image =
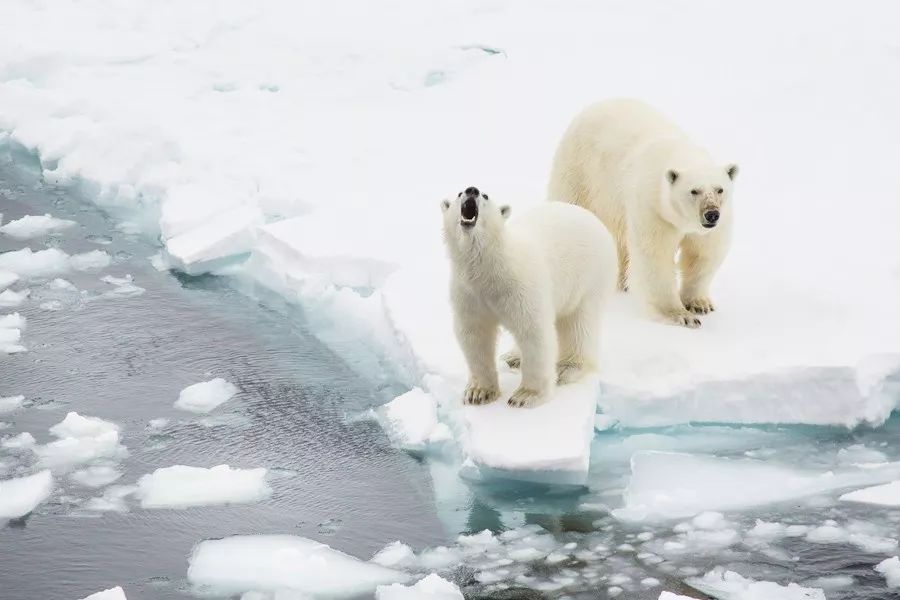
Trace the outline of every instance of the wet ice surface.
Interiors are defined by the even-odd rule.
[[[10,289],[31,291],[5,323],[18,329],[25,352],[2,357],[0,481],[51,470],[54,488],[45,499],[46,481],[36,481],[30,493],[36,511],[0,527],[0,588],[21,597],[77,598],[121,584],[128,598],[179,598],[198,593],[189,579],[188,562],[196,545],[205,540],[252,535],[299,536],[366,562],[382,548],[375,561],[354,573],[375,593],[372,564],[406,574],[411,589],[432,572],[461,588],[468,598],[620,598],[654,600],[665,590],[701,599],[708,593],[794,593],[801,588],[821,590],[829,600],[883,598],[895,580],[900,509],[839,500],[845,493],[898,480],[897,419],[878,429],[799,427],[680,426],[638,430],[605,429],[595,434],[587,487],[575,488],[471,480],[437,425],[430,405],[419,411],[415,428],[393,430],[394,442],[425,459],[420,461],[390,447],[388,437],[364,414],[403,392],[375,358],[355,349],[351,330],[337,345],[347,349],[339,359],[311,337],[323,324],[276,302],[225,278],[178,278],[150,267],[153,244],[122,233],[71,194],[7,172],[0,179],[6,219],[47,212],[79,225],[26,241],[0,238],[0,250],[53,249],[39,279],[12,283]],[[140,478],[177,465],[267,470],[235,485],[231,473],[212,479],[231,495],[226,506],[146,508]],[[208,565],[205,594],[269,598],[274,587],[297,576],[295,568],[272,571],[273,579],[214,585],[254,542],[249,546],[226,544]],[[179,394],[189,386],[218,378],[236,385],[239,393],[203,414],[177,409]],[[357,565],[316,544],[290,542],[300,558],[337,557],[340,564]],[[209,497],[168,499],[170,507],[210,503]],[[376,378],[376,382],[351,372],[341,359]],[[47,563],[59,564],[57,577],[45,577]],[[126,285],[144,290],[110,295]],[[82,256],[77,270],[66,256]]]

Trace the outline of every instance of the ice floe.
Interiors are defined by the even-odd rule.
[[[398,583],[377,587],[375,596],[376,600],[464,600],[464,596],[458,586],[436,574],[432,573],[412,585],[408,586]]]
[[[26,515],[31,512],[49,496],[53,489],[53,479],[49,469],[28,476],[4,480],[0,480],[0,519],[15,519]]]
[[[875,570],[880,573],[885,577],[886,583],[889,588],[900,588],[900,557],[895,556],[885,560],[876,565]]]
[[[29,247],[20,250],[12,251],[0,254],[0,270],[12,271],[24,279],[32,279],[54,277],[69,270],[70,266],[68,254],[56,248],[50,248],[34,252]]]
[[[773,582],[752,580],[732,571],[718,567],[701,577],[688,579],[688,583],[695,588],[716,598],[742,600],[826,600],[824,590],[816,588],[806,588],[794,583],[790,583],[785,586]]]
[[[9,354],[25,351],[25,348],[19,344],[22,335],[22,331],[26,326],[26,319],[18,313],[13,313],[0,317],[0,351]],[[0,413],[2,413],[4,404],[3,399],[0,399]],[[1,296],[9,291],[0,294]]]
[[[74,221],[52,217],[49,213],[44,215],[28,215],[0,226],[0,233],[16,239],[23,240],[37,237],[45,235],[49,233],[61,231],[76,225]]]
[[[236,386],[222,378],[216,378],[211,380],[191,385],[181,390],[178,400],[173,404],[177,408],[196,413],[208,413],[230,399],[239,391]]]
[[[417,387],[395,398],[381,408],[379,412],[380,422],[394,445],[404,450],[417,451],[425,450],[429,445],[453,439],[448,426],[438,421],[437,402],[431,395]]]
[[[106,488],[101,496],[95,497],[88,500],[82,507],[86,510],[100,512],[127,512],[128,507],[125,499],[136,491],[136,486],[113,485]]]
[[[285,589],[316,596],[335,597],[350,597],[373,593],[378,586],[408,581],[409,575],[372,563],[367,563],[315,541],[297,536],[281,535],[247,535],[200,542],[194,549],[189,561],[187,580],[199,588],[221,594],[239,594],[250,591],[272,592]]]
[[[30,449],[34,447],[36,443],[35,439],[29,432],[23,432],[17,435],[4,438],[0,444],[4,448],[15,450]]]
[[[127,600],[124,591],[119,585],[118,586],[94,593],[82,599],[83,600]]]
[[[127,450],[120,442],[119,428],[116,424],[94,417],[84,417],[75,412],[70,412],[63,421],[50,428],[50,433],[61,439],[33,448],[42,465],[53,469],[66,470],[78,465],[100,459],[118,459],[127,456]]]
[[[220,465],[210,468],[205,468],[176,465],[158,469],[151,474],[142,476],[138,481],[137,495],[140,499],[142,508],[182,508],[196,506],[224,504],[239,504],[257,502],[268,497],[272,491],[266,480],[267,472],[265,468],[244,469],[232,468],[227,465]]]

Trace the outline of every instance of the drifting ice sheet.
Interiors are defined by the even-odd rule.
[[[349,597],[371,594],[377,586],[407,581],[408,575],[378,565],[361,561],[318,542],[301,537],[284,535],[260,535],[256,536],[235,536],[218,540],[207,540],[197,545],[190,558],[187,576],[189,582],[204,589],[210,589],[220,594],[237,594],[255,590],[271,592],[287,589],[316,596],[335,597]]]
[[[13,238],[21,240],[42,236],[52,232],[60,231],[75,225],[75,221],[55,218],[48,214],[43,215],[33,215],[25,216],[17,220],[12,221],[0,227],[0,233],[4,234]]]
[[[50,471],[45,470],[33,475],[0,481],[0,519],[15,519],[26,515],[32,511],[49,496],[53,488],[53,481]]]
[[[196,413],[208,413],[230,399],[239,391],[237,387],[221,378],[217,378],[212,380],[191,385],[181,391],[179,397],[174,406],[180,409]]]
[[[138,494],[143,508],[181,508],[206,505],[251,503],[266,499],[272,492],[266,481],[267,470],[263,468],[247,469],[231,468],[227,465],[220,465],[209,469],[179,465],[158,469],[151,474],[142,476],[138,482]]]

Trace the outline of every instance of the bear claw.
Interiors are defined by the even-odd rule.
[[[675,312],[668,315],[668,320],[676,325],[682,326],[693,329],[701,327],[701,323],[700,319],[696,318],[693,313],[686,310],[682,312]]]
[[[463,396],[463,404],[476,405],[486,404],[496,400],[499,395],[499,389],[496,387],[487,388],[470,383],[465,389]]]
[[[517,408],[531,408],[540,405],[546,400],[538,391],[520,387],[512,395],[507,402],[509,406]]]
[[[699,297],[683,301],[685,308],[689,311],[696,314],[707,314],[716,310],[712,302],[707,297]]]

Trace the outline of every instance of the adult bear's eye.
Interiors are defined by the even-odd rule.
[[[692,189],[691,192],[691,194],[695,196],[700,195],[701,191],[698,189]]]

